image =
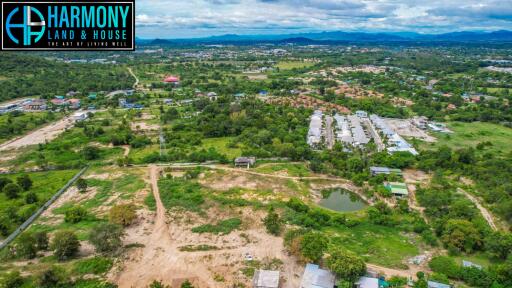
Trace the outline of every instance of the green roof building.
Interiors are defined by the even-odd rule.
[[[384,184],[384,187],[394,195],[394,196],[399,197],[407,197],[408,195],[408,191],[407,187],[405,183],[397,182],[388,182]]]

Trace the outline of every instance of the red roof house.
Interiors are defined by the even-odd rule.
[[[180,79],[178,76],[174,76],[170,75],[172,76],[167,76],[163,81],[167,83],[177,83],[181,80]]]

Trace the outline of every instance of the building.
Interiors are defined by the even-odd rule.
[[[180,78],[177,76],[170,75],[170,76],[165,77],[163,80],[164,83],[170,83],[176,85],[178,85],[180,82]]]
[[[433,281],[429,281],[427,282],[428,288],[451,288],[451,286],[447,284],[440,283]]]
[[[379,288],[379,280],[378,278],[366,277],[360,277],[358,281],[354,283],[355,288]]]
[[[359,110],[355,112],[355,115],[360,118],[368,118],[368,116],[367,112]]]
[[[245,167],[249,168],[255,164],[256,158],[254,157],[237,157],[234,162],[235,166],[238,167]]]
[[[43,111],[47,110],[48,106],[46,100],[40,99],[34,99],[36,100],[31,100],[27,102],[23,105],[23,110],[26,111]]]
[[[480,270],[482,270],[482,266],[469,261],[463,260],[462,261],[462,266],[465,267],[472,267],[476,268]]]
[[[309,130],[308,132],[307,139],[307,143],[311,146],[315,146],[319,144],[320,144],[322,131],[321,132],[322,126],[322,118],[323,114],[320,110],[316,110],[311,117]]]
[[[408,195],[408,189],[405,183],[397,182],[388,182],[384,184],[384,187],[389,191],[395,196],[400,198],[409,196]]]
[[[253,283],[253,288],[279,288],[280,273],[279,271],[263,270],[258,270],[254,272]]]
[[[301,281],[300,288],[333,288],[335,284],[335,275],[331,272],[327,270],[321,269],[318,265],[310,263],[306,265],[304,273]]]
[[[75,112],[72,117],[75,122],[83,121],[87,119],[88,117],[88,113],[84,111],[77,111],[79,112]]]
[[[386,167],[381,167],[373,166],[371,167],[370,168],[370,172],[372,176],[375,176],[380,174],[384,174],[388,175],[393,173],[394,174],[398,175],[402,175],[402,171],[399,169],[390,168]]]
[[[93,100],[95,100],[97,97],[97,93],[95,92],[90,92],[88,95],[88,99]]]
[[[76,98],[71,98],[73,99],[69,99],[65,102],[67,102],[69,108],[71,109],[75,109],[75,110],[80,108],[81,104],[81,100]]]
[[[213,101],[217,100],[218,96],[217,93],[213,92],[209,92],[208,94],[207,92],[207,96],[210,101]]]

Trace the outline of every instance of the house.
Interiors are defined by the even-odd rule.
[[[93,92],[90,92],[88,96],[88,99],[93,100],[95,100],[97,97],[97,93]]]
[[[463,260],[462,261],[462,266],[465,267],[472,267],[476,268],[480,270],[482,270],[482,266],[469,261]]]
[[[74,121],[77,122],[85,120],[88,118],[88,113],[84,111],[77,111],[79,112],[75,112],[72,116]]]
[[[213,92],[209,92],[208,94],[207,92],[207,97],[208,97],[210,101],[214,101],[217,100],[218,96],[217,93]]]
[[[268,95],[268,91],[264,90],[260,90],[262,91],[259,91],[259,95],[262,96],[267,96]]]
[[[300,288],[333,288],[335,284],[335,275],[331,272],[327,270],[321,269],[318,265],[310,263],[306,265],[304,273],[301,281]]]
[[[368,118],[368,116],[367,112],[359,110],[355,112],[355,115],[360,118]]]
[[[168,83],[172,84],[177,85],[180,83],[180,78],[177,76],[170,75],[170,76],[165,77],[163,80],[164,83]]]
[[[428,281],[427,284],[428,288],[451,288],[451,286],[447,284],[440,283],[433,281]]]
[[[81,103],[80,99],[74,98],[70,99],[69,98],[66,102],[68,103],[70,109],[79,109],[81,104]]]
[[[66,101],[62,98],[55,98],[50,100],[50,102],[53,104],[51,105],[58,106],[62,106],[67,105]],[[57,97],[59,97],[58,95]]]
[[[379,280],[378,278],[368,277],[360,277],[358,281],[354,283],[354,286],[357,288],[379,288]]]
[[[245,167],[249,168],[255,164],[256,158],[254,157],[237,157],[234,162],[236,167]]]
[[[66,93],[66,96],[69,97],[75,97],[79,95],[81,93],[78,91],[70,91]]]
[[[370,172],[372,176],[375,176],[380,174],[384,174],[388,175],[392,173],[398,175],[402,175],[402,171],[399,169],[385,167],[381,167],[373,166],[371,167],[370,168]]]
[[[280,273],[279,271],[263,270],[258,270],[254,272],[253,283],[253,288],[279,288]]]
[[[408,193],[408,189],[405,183],[399,182],[386,182],[384,185],[385,188],[389,191],[395,196],[400,198],[403,197],[407,197],[409,192]]]
[[[47,109],[47,104],[46,100],[40,99],[37,99],[29,101],[23,105],[23,110],[26,111],[43,111]]]

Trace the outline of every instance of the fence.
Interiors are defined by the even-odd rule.
[[[56,193],[41,207],[29,218],[22,224],[12,233],[0,244],[0,250],[4,248],[8,245],[20,234],[32,224],[41,214],[61,196],[70,186],[74,184],[74,182],[88,169],[88,165],[81,170],[70,180]]]

